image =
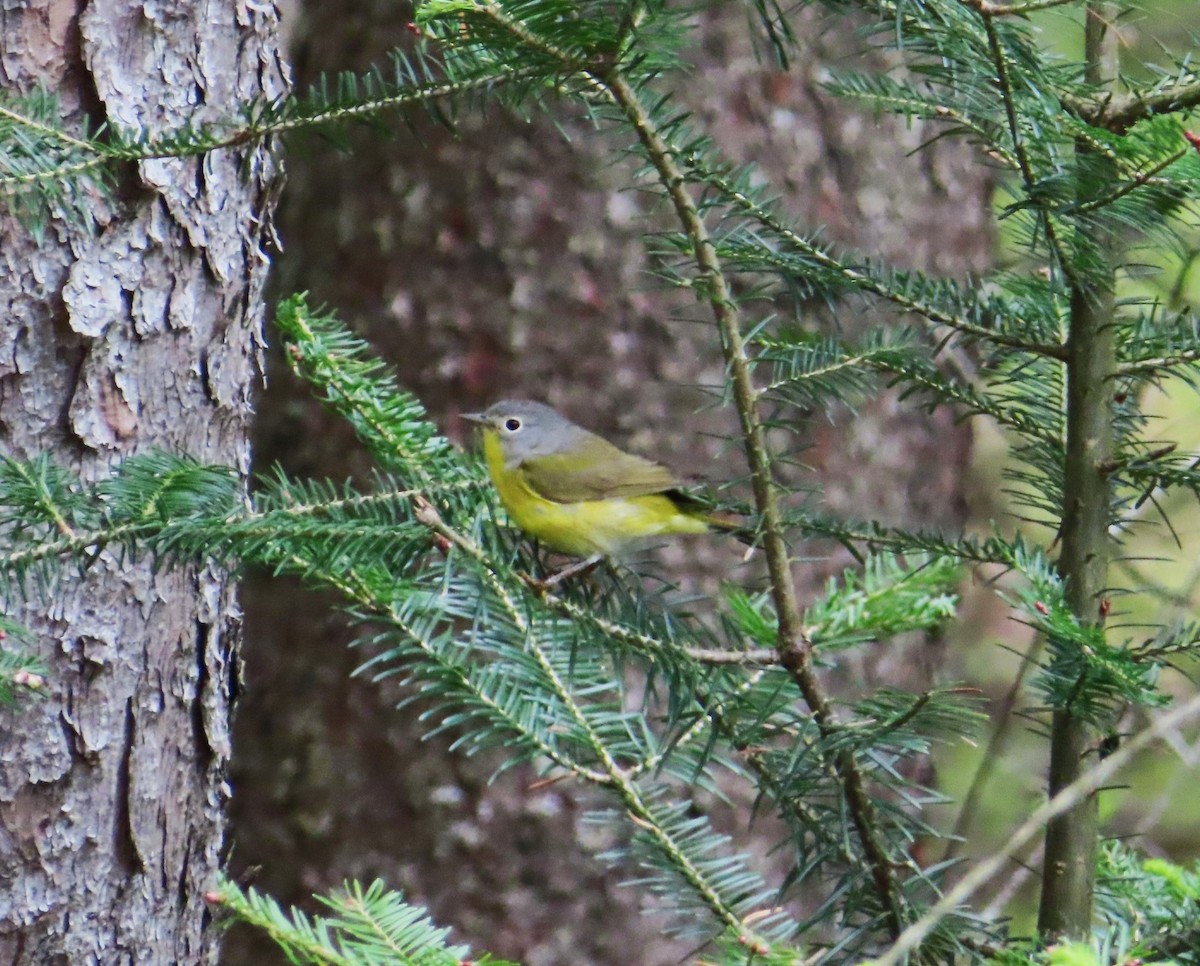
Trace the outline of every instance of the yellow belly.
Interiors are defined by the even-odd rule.
[[[525,532],[549,548],[568,555],[586,557],[594,554],[613,555],[629,545],[656,536],[685,533],[702,533],[709,530],[709,525],[702,517],[684,512],[666,495],[660,494],[567,503],[560,503],[545,499],[529,487],[520,471],[506,468],[497,443],[485,438],[485,451],[490,475],[510,519]]]
[[[510,517],[521,529],[551,549],[570,555],[584,557],[594,554],[613,555],[629,545],[652,537],[671,534],[704,532],[709,528],[703,520],[681,513],[667,496],[655,495],[560,504],[532,495],[524,496],[512,504],[504,501]]]

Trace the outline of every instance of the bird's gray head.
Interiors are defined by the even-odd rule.
[[[500,400],[481,413],[465,414],[463,418],[493,428],[499,437],[506,464],[515,466],[530,458],[560,453],[592,436],[587,431],[576,425],[545,404],[527,400]]]

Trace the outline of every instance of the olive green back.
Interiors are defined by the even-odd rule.
[[[546,499],[561,503],[569,503],[616,498],[625,498],[662,492],[673,489],[679,484],[665,467],[636,455],[626,453],[600,437],[581,431],[563,452],[528,457],[520,463],[520,468],[530,486]]]

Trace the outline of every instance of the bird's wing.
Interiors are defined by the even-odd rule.
[[[571,454],[556,454],[529,458],[522,463],[520,469],[531,488],[545,499],[560,503],[572,503],[603,499],[629,497],[664,492],[679,485],[668,469],[657,463],[622,451],[597,435],[572,448]]]

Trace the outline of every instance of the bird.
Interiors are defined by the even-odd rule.
[[[591,562],[618,555],[634,545],[658,536],[703,533],[714,529],[736,531],[742,523],[713,512],[703,502],[683,492],[679,481],[664,465],[623,450],[573,422],[546,404],[522,399],[504,399],[477,413],[463,414],[463,418],[482,427],[483,452],[490,478],[512,522],[546,548]]]

